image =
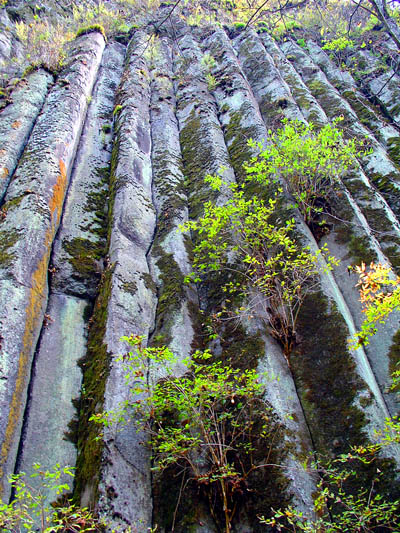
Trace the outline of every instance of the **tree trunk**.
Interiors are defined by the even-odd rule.
[[[380,21],[383,23],[386,30],[389,34],[396,44],[400,51],[400,30],[396,22],[388,13],[386,4],[386,0],[368,0],[373,7],[376,14]]]

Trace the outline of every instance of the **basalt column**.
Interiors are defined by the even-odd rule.
[[[97,73],[105,43],[101,33],[91,33],[76,40],[71,44],[68,61],[61,74],[63,81],[52,88],[48,96],[43,110],[36,123],[7,192],[3,209],[5,215],[0,223],[1,246],[0,283],[0,320],[2,336],[0,401],[1,478],[5,495],[9,491],[5,478],[14,468],[33,354],[42,324],[46,308],[48,267],[52,243],[60,221],[64,199],[71,172],[71,167],[86,113],[87,105]]]

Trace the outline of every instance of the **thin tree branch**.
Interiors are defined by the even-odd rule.
[[[348,26],[347,35],[349,36],[351,28],[352,20],[354,16],[359,9],[362,2],[362,0],[359,0],[359,1],[351,15],[349,19]]]
[[[173,12],[176,8],[181,2],[183,0],[177,0],[177,1],[171,9],[165,18],[156,26],[155,27],[155,31],[157,32],[165,22],[169,19]]]

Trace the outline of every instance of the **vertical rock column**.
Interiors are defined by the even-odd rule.
[[[125,66],[117,98],[116,117],[116,132],[112,158],[111,181],[111,201],[108,266],[102,276],[102,287],[96,303],[89,332],[88,351],[84,364],[84,377],[80,416],[77,488],[81,493],[83,505],[97,500],[100,514],[107,517],[107,523],[118,531],[129,525],[143,532],[151,525],[152,505],[151,494],[150,456],[143,444],[145,436],[137,433],[135,424],[131,423],[122,428],[117,423],[103,430],[103,443],[94,440],[98,431],[88,419],[92,413],[102,409],[113,411],[130,398],[130,388],[125,379],[126,368],[111,357],[126,352],[127,346],[120,340],[120,336],[134,334],[148,336],[153,329],[156,304],[155,286],[149,271],[148,254],[153,238],[156,220],[152,200],[151,140],[149,115],[150,99],[149,74],[144,56],[144,52],[148,41],[147,35],[139,31],[129,44]]]
[[[389,154],[395,163],[400,164],[400,154],[395,154],[393,148],[400,145],[398,129],[382,114],[377,106],[372,104],[357,86],[357,81],[350,72],[341,70],[328,56],[326,52],[317,45],[314,41],[307,40],[307,50],[314,63],[318,65],[325,74],[327,78],[350,104],[353,110],[356,112],[361,123],[369,129],[373,134],[384,146],[388,148]]]
[[[153,52],[152,65],[151,125],[153,178],[153,199],[157,215],[157,229],[149,258],[158,296],[155,326],[151,339],[152,345],[167,345],[178,359],[174,372],[178,376],[187,370],[179,361],[192,355],[195,336],[195,322],[198,311],[198,297],[196,291],[184,283],[184,277],[192,271],[189,258],[192,244],[189,236],[179,231],[179,225],[188,221],[188,202],[184,182],[184,171],[179,136],[178,121],[176,115],[176,101],[173,82],[172,57],[172,47],[169,39],[164,38],[156,42]],[[183,500],[178,506],[181,477],[154,474],[153,483],[153,527],[157,525],[160,531],[170,531],[174,510],[177,509],[175,522],[179,531],[180,517],[192,514]],[[154,384],[163,374],[163,369],[153,362],[149,377]],[[201,530],[207,533],[205,525]]]
[[[49,301],[34,364],[18,465],[20,470],[30,474],[33,463],[38,462],[47,470],[57,464],[74,466],[76,461],[76,446],[64,437],[69,431],[68,424],[76,414],[71,400],[79,397],[82,375],[78,362],[86,353],[88,317],[96,293],[105,254],[107,230],[108,186],[110,169],[111,147],[107,138],[111,133],[115,93],[121,76],[125,47],[115,43],[106,47],[93,92],[73,169],[62,219],[54,244],[51,260],[52,272],[49,287]],[[49,501],[56,500],[57,494],[48,494]],[[67,476],[64,482],[71,483]],[[37,477],[30,482],[35,483]]]
[[[232,112],[232,129],[230,139],[234,140],[236,135],[242,139],[243,132],[240,128],[241,118],[256,138],[261,138],[261,131],[265,131],[260,116],[254,121],[253,106],[253,99],[243,99],[236,78],[232,81],[230,68],[234,61],[229,52],[230,44],[226,47],[222,44],[218,52],[211,46],[205,49],[218,63],[223,60],[225,66],[224,77],[218,78],[217,103],[207,90],[200,64],[203,55],[198,46],[191,36],[186,35],[179,43],[183,56],[177,60],[181,67],[178,71],[178,114],[181,130],[181,143],[184,161],[184,169],[188,183],[191,216],[196,217],[202,214],[202,196],[207,193],[207,187],[204,183],[204,176],[217,171],[222,164],[226,167],[224,175],[230,182],[236,179],[230,162],[237,164],[236,168],[240,176],[242,171],[239,159],[251,153],[247,150],[241,153],[243,146],[235,144],[235,151],[230,152],[225,143],[228,137],[224,133],[218,118],[216,103],[220,104],[219,95],[224,93],[225,85],[234,84],[235,90],[230,91],[224,102],[224,116],[229,116]],[[303,453],[308,454],[312,447],[300,404],[297,397],[295,387],[282,352],[275,342],[256,324],[249,325],[244,322],[233,326],[230,332],[226,326],[221,328],[222,346],[217,343],[211,348],[217,353],[230,358],[245,368],[256,366],[260,372],[268,371],[270,375],[279,376],[280,382],[271,381],[267,383],[266,399],[272,407],[280,422],[290,432],[295,452],[289,452],[285,460],[284,483],[288,483],[287,492],[278,484],[283,480],[269,479],[271,493],[267,497],[273,502],[278,491],[281,504],[289,492],[294,494],[295,504],[302,510],[312,509],[311,494],[315,487],[312,479],[299,463],[298,457]],[[220,303],[213,301],[213,292],[218,293],[218,288],[209,283],[209,294],[205,294],[203,305],[211,307]],[[222,195],[214,200],[222,204],[227,197]],[[289,414],[295,414],[292,421],[287,419]],[[215,35],[212,35],[209,42],[215,42]],[[278,444],[285,449],[285,441]],[[249,522],[255,517],[248,516]],[[236,110],[242,105],[241,111]],[[219,106],[220,113],[223,106]]]
[[[14,468],[32,358],[44,316],[47,297],[47,271],[52,243],[59,224],[73,160],[86,113],[87,101],[91,94],[104,47],[104,38],[97,32],[81,37],[72,43],[68,62],[61,74],[63,81],[56,84],[49,93],[42,113],[38,119],[5,198],[6,217],[0,222],[0,321],[2,338],[1,343],[0,424],[1,458],[1,478],[6,495],[8,491],[6,477]]]
[[[324,109],[329,118],[333,119],[340,115],[345,119],[337,125],[343,129],[345,135],[362,141],[367,140],[369,146],[373,152],[366,155],[360,154],[359,159],[360,164],[370,179],[378,188],[382,188],[383,192],[387,191],[387,185],[390,185],[387,200],[391,203],[391,210],[387,205],[381,193],[373,190],[367,177],[360,172],[357,177],[360,185],[354,187],[348,186],[373,227],[373,218],[378,219],[377,231],[382,231],[381,225],[386,226],[384,232],[391,232],[391,226],[399,226],[392,211],[396,208],[396,215],[400,218],[399,203],[397,198],[400,187],[400,171],[388,156],[384,148],[358,119],[357,115],[350,105],[330,83],[323,72],[315,64],[302,48],[292,42],[283,43],[282,48],[286,55],[290,59],[301,74],[309,89]],[[395,240],[388,246],[395,246],[399,243]],[[389,220],[387,225],[381,218]],[[361,204],[364,198],[365,207]],[[392,258],[395,263],[398,259]]]
[[[26,80],[21,80],[20,85],[14,89],[11,97],[12,101],[0,114],[0,203],[3,198],[21,155],[40,111],[44,103],[49,87],[53,81],[53,76],[41,69],[31,74]]]
[[[173,83],[172,60],[172,47],[166,38],[159,42],[154,54],[154,64],[152,73],[151,120],[153,179],[153,195],[157,216],[157,228],[150,256],[152,267],[158,290],[158,303],[155,329],[152,338],[154,343],[168,346],[180,358],[188,357],[191,352],[194,333],[190,310],[197,300],[196,294],[185,285],[184,277],[192,271],[186,246],[190,246],[190,239],[179,231],[179,226],[188,220],[188,201],[184,186],[184,176],[182,170],[182,158],[179,140],[178,122],[175,114],[176,104]]]
[[[358,88],[357,83],[350,73],[341,71],[318,45],[312,41],[307,41],[308,52],[314,63],[318,65],[331,83],[349,103],[360,121],[380,143],[371,143],[374,153],[371,157],[372,161],[364,167],[375,185],[381,192],[395,213],[399,216],[400,210],[400,201],[399,194],[400,186],[399,175],[400,153],[400,141],[398,127],[390,123],[388,118],[381,113],[378,106],[374,106]],[[388,165],[387,158],[391,159]],[[385,154],[381,153],[386,150]]]
[[[348,352],[346,337],[355,332],[354,321],[341,293],[332,275],[322,275],[320,289],[308,298],[300,314],[297,333],[304,339],[291,359],[297,386],[301,394],[311,432],[319,450],[331,449],[333,441],[337,440],[344,450],[348,442],[358,442],[362,437],[361,427],[372,436],[375,428],[381,429],[387,414],[387,408],[363,350],[358,350],[355,355]],[[246,152],[239,149],[245,147],[246,137],[252,136],[253,140],[261,141],[267,137],[267,132],[263,124],[254,98],[227,37],[223,30],[216,30],[203,41],[203,49],[213,55],[217,61],[217,66],[213,72],[219,82],[215,94],[222,114],[221,118],[225,128],[228,148],[233,155],[235,164],[241,163],[240,159],[246,158]],[[343,405],[339,407],[332,380],[337,378],[337,374],[330,376],[331,368],[342,366],[343,378],[348,384],[347,396],[342,395]],[[298,234],[302,241],[316,251],[317,244],[301,218],[292,211],[290,216],[296,216]],[[331,389],[329,398],[314,386],[317,379],[330,384]],[[336,420],[324,420],[327,404],[336,412]],[[310,362],[318,360],[318,374],[312,373],[312,366],[307,363],[308,355],[306,351],[310,352]],[[338,334],[335,339],[328,340],[328,333],[334,323]],[[321,351],[318,345],[318,339],[327,335],[326,348]],[[319,313],[318,328],[315,321],[310,321],[309,312]],[[340,410],[350,411],[352,415],[339,420]],[[362,409],[366,415],[365,421],[361,407],[367,397],[372,400],[368,406]],[[263,69],[259,70],[259,77],[263,78]],[[351,417],[359,420],[357,427]],[[312,398],[312,402],[304,400],[308,398]],[[251,130],[248,123],[253,124]]]
[[[357,68],[359,82],[364,91],[368,94],[368,97],[376,101],[393,121],[396,125],[400,125],[400,109],[399,100],[400,96],[399,77],[392,69],[388,69],[382,57],[376,57],[371,51],[365,50],[358,50],[347,59],[351,67]]]
[[[347,190],[343,188],[340,199],[330,198],[335,217],[330,219],[330,236],[324,238],[324,242],[328,242],[329,249],[335,257],[343,260],[339,267],[335,267],[333,275],[351,312],[357,328],[360,328],[364,318],[359,301],[359,293],[355,286],[355,276],[349,277],[347,267],[353,250],[349,248],[348,242],[369,243],[365,247],[368,251],[368,256],[377,257],[384,262],[387,261],[362,212]],[[256,94],[258,102],[262,102],[264,107],[272,107],[275,92],[274,88],[276,84],[274,78],[266,72],[264,66],[266,61],[272,62],[272,71],[276,70],[270,55],[264,49],[264,55],[260,49],[261,43],[258,36],[253,32],[242,34],[236,42],[238,57],[248,78],[253,87],[253,80],[257,80],[257,73],[264,81],[260,91],[260,82],[256,86]],[[296,94],[296,101],[307,119],[311,119],[316,113],[319,118],[319,125],[327,124],[328,120],[322,107],[315,101],[309,90],[302,81],[300,76],[285,59],[282,53],[269,37],[264,37],[264,41],[273,54],[276,63],[288,83],[287,90],[289,94],[282,93],[282,98],[288,101],[290,93]],[[390,381],[388,351],[390,344],[390,337],[387,332],[393,330],[395,320],[390,319],[386,330],[371,340],[371,344],[367,350],[376,377],[387,402],[391,402],[393,407],[394,394],[387,394],[387,388]],[[377,198],[374,204],[375,209],[382,209],[385,217],[385,203],[375,191],[371,189]],[[288,118],[292,118],[290,109],[286,106],[283,112]],[[268,115],[264,116],[264,119],[269,126]],[[368,262],[368,257],[362,257],[362,261]],[[347,243],[341,236],[344,231]],[[285,85],[282,81],[282,92]],[[392,233],[397,230],[394,226]],[[337,209],[340,202],[340,211]],[[393,221],[395,215],[391,214]],[[358,262],[358,258],[352,260]],[[266,55],[267,59],[262,60]]]

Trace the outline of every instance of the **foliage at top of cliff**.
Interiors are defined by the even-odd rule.
[[[86,33],[88,28],[96,28],[107,37],[126,43],[138,28],[146,27],[149,32],[156,34],[171,30],[188,31],[181,25],[182,21],[193,27],[212,25],[224,27],[232,37],[250,27],[260,32],[268,32],[278,41],[292,38],[303,48],[307,48],[307,39],[313,39],[335,56],[340,65],[347,50],[368,47],[386,59],[389,50],[380,50],[380,43],[386,41],[388,34],[400,49],[400,31],[398,25],[400,13],[395,0],[361,0],[355,3],[349,0],[120,0],[58,0],[0,0],[0,31],[9,42],[0,48],[0,96],[7,98],[18,80],[33,69],[42,67],[57,74],[64,63],[69,44],[76,36]],[[394,46],[385,62],[397,67],[397,53]]]

